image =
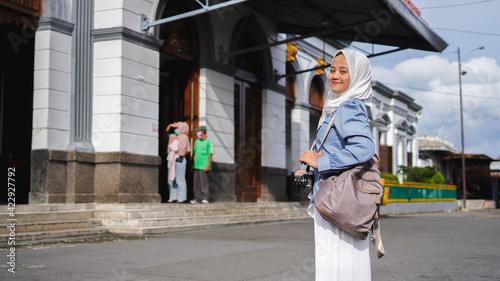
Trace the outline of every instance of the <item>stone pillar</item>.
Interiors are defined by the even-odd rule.
[[[311,147],[311,142],[313,142],[309,138],[310,109],[308,104],[304,104],[296,102],[295,107],[292,111],[291,117],[292,119],[292,154],[291,158],[295,160],[294,165],[291,166],[292,171],[296,171],[300,169],[304,169],[306,166],[301,166],[298,160],[305,150],[309,150]],[[292,201],[307,201],[307,194],[300,189],[291,187],[289,196]]]
[[[94,202],[94,163],[95,154],[91,152],[87,152],[60,150],[42,149],[42,150],[32,150],[32,170],[31,183],[32,189],[30,193],[30,203],[87,203]]]
[[[161,160],[159,156],[140,155],[123,152],[113,152],[111,153],[96,153],[95,160],[95,176],[94,180],[95,194],[95,202],[104,203],[128,203],[132,202],[151,203],[157,203],[161,202],[161,197],[158,191],[159,164],[161,164]]]
[[[101,153],[79,151],[55,150],[32,150],[32,186],[38,187],[30,192],[30,203],[89,203],[93,202],[100,203],[159,203],[162,199],[158,193],[158,181],[160,160],[159,156],[140,155],[123,152]]]
[[[208,130],[207,135],[213,142],[215,153],[213,157],[212,171],[209,173],[210,191],[210,200],[221,202],[236,202],[237,198],[235,192],[237,169],[234,159],[235,150],[234,145],[234,75],[236,68],[213,61],[202,62],[200,67],[199,88],[199,125],[206,125]]]
[[[89,1],[74,1],[73,16],[75,23],[75,28],[72,40],[72,68],[71,109],[72,107],[70,140],[68,148],[70,150],[94,151],[91,139],[92,119],[92,83],[93,51],[91,31],[93,27],[94,1]]]
[[[262,168],[261,172],[262,176],[261,183],[261,201],[288,201],[287,191],[286,146],[286,125],[285,96],[286,88],[277,84],[269,83],[267,89],[263,89],[262,96],[262,132],[261,136],[262,140],[262,154],[261,158]]]
[[[44,17],[40,19],[39,27],[36,33],[35,44],[34,82],[33,105],[33,123],[32,146],[32,150],[49,148],[56,149],[66,149],[69,140],[70,130],[70,104],[71,78],[71,35],[75,24],[55,17]]]
[[[70,137],[70,121],[71,71],[71,41],[74,24],[57,17],[47,16],[40,19],[39,27],[36,33],[35,52],[33,107],[33,125],[31,163],[31,186],[29,203],[59,203],[74,202],[74,188],[68,190],[65,160],[68,152],[51,154],[48,149],[64,151],[67,147]],[[64,13],[60,15],[56,13],[54,15],[64,16]],[[68,198],[68,192],[72,193]],[[43,12],[50,12],[50,9]]]
[[[141,6],[132,1],[113,2],[107,1],[85,1],[67,0],[65,5],[50,6],[44,11],[57,15],[64,10],[65,20],[49,17],[41,19],[41,28],[37,31],[35,61],[35,83],[30,203],[142,202],[160,202],[158,187],[159,160],[158,153],[158,110],[159,48],[161,42],[150,35],[131,29],[131,24],[139,30],[140,14],[152,10],[153,3],[145,1]],[[137,21],[128,16],[122,14],[133,15]]]

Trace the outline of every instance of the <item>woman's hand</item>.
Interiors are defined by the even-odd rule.
[[[169,124],[166,129],[166,131],[169,131],[171,127],[176,128],[178,127],[177,122],[175,122],[170,124]]]
[[[294,175],[295,176],[303,176],[303,175],[305,171],[306,170],[299,170],[295,172]]]
[[[317,153],[311,150],[306,150],[302,156],[299,159],[300,162],[308,165],[312,168],[316,169],[318,168],[317,159],[322,156],[322,151],[320,151]]]

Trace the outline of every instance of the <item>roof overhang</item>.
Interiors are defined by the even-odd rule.
[[[277,32],[296,36],[281,41],[231,53],[227,56],[233,56],[237,53],[250,52],[293,41],[300,40],[310,37],[316,37],[328,40],[350,42],[354,41],[396,47],[395,49],[367,56],[371,57],[406,49],[415,49],[429,51],[441,52],[449,45],[430,28],[412,9],[409,5],[402,0],[351,0],[347,1],[333,0],[286,0],[230,0],[210,5],[208,0],[204,3],[196,1],[201,7],[200,9],[172,16],[152,22],[148,22],[146,15],[141,15],[141,28],[144,32],[153,26],[205,13],[229,6],[240,4],[245,5],[258,12],[276,21]]]
[[[278,32],[283,33],[301,35],[313,34],[324,31],[324,34],[317,37],[327,39],[363,42],[397,47],[401,49],[414,49],[441,52],[449,45],[438,35],[413,11],[411,7],[402,0],[351,0],[347,1],[331,0],[317,0],[313,1],[299,0],[250,0],[243,4],[277,21]]]

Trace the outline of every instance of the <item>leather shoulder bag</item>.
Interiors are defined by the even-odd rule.
[[[380,232],[379,207],[383,193],[383,186],[381,180],[379,168],[379,157],[375,154],[374,158],[364,163],[346,170],[339,174],[330,176],[324,180],[319,173],[319,189],[313,200],[316,208],[323,218],[343,229],[347,232],[359,239],[366,239],[370,231],[372,232],[372,241],[375,245],[377,252],[377,257],[380,258],[385,254],[385,250],[383,246]],[[319,152],[332,126],[335,114],[329,124],[318,150]]]

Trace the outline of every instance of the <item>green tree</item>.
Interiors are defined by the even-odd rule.
[[[380,175],[381,173],[381,178],[384,178],[388,180],[392,180],[396,181],[398,180],[397,176],[392,174],[386,173],[381,172]]]
[[[444,183],[444,178],[442,174],[437,171],[436,167],[432,166],[422,167],[414,167],[398,166],[403,172],[404,176],[404,180],[408,181],[435,184],[440,184]]]

